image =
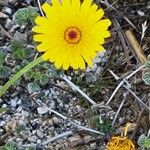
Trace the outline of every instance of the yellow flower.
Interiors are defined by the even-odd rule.
[[[135,150],[134,145],[131,140],[126,137],[116,136],[118,137],[112,137],[110,141],[107,143],[107,148],[106,146],[107,150]]]
[[[131,127],[135,126],[135,124],[127,123],[126,127],[125,127],[123,136],[113,136],[109,142],[107,143],[106,150],[135,150],[135,147],[133,143],[127,136],[127,134],[129,127]]]
[[[42,7],[46,15],[45,17],[40,17],[40,16],[35,19],[36,26],[33,27],[33,31],[38,34],[34,34],[34,41],[40,42],[36,49],[40,52],[45,52],[42,56],[43,59],[54,63],[57,69],[61,67],[66,70],[71,66],[74,70],[79,68],[84,69],[86,62],[90,67],[92,64],[92,59],[96,56],[96,52],[105,51],[102,45],[104,42],[104,38],[110,37],[110,32],[107,30],[111,23],[109,19],[102,19],[104,12],[103,10],[98,8],[96,4],[92,4],[92,0],[84,0],[82,4],[79,0],[60,0],[52,0],[52,5],[45,3]]]

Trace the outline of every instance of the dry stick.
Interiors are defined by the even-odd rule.
[[[126,79],[127,78],[131,77],[128,75],[127,77],[122,80],[123,81],[125,81],[123,83],[122,86],[128,90],[141,104],[150,111],[150,109],[147,105],[142,102],[142,100],[140,100],[140,99],[131,89],[130,90],[131,86]],[[109,70],[112,75],[113,75],[116,80],[120,79],[119,78],[113,71]],[[127,83],[128,86],[124,85],[123,84],[125,83]]]
[[[135,37],[133,33],[129,30],[128,30],[126,31],[125,32],[125,33],[129,41],[129,42],[131,45],[134,51],[138,57],[138,58],[143,65],[146,61],[146,57],[143,50],[138,42]]]
[[[129,57],[128,50],[125,38],[124,39],[124,34],[123,30],[122,30],[120,25],[114,15],[114,19],[111,21],[113,21],[113,25],[118,29],[117,32],[118,35],[122,44],[126,57],[127,61],[127,64],[130,65],[131,64],[130,61]]]
[[[52,112],[63,119],[69,121],[70,123],[78,128],[83,129],[83,130],[91,132],[96,134],[103,135],[104,135],[104,134],[100,132],[93,129],[88,128],[80,125],[77,123],[74,122],[76,121],[70,121],[72,120],[67,117],[49,108],[48,108],[50,112]]]
[[[73,131],[68,131],[57,135],[54,137],[53,137],[50,139],[42,143],[43,147],[44,146],[57,140],[63,138],[67,136],[73,135]],[[20,145],[20,144],[17,146],[26,148],[29,147],[35,147],[38,145],[36,144],[32,144]]]
[[[118,109],[114,118],[112,122],[112,125],[113,127],[119,114],[121,109],[127,98],[127,95],[130,93],[128,92],[127,92],[123,95],[124,97]]]
[[[77,91],[84,97],[93,105],[96,105],[96,102],[95,102],[86,94],[79,88],[68,79],[64,76],[62,76],[62,80],[63,78],[71,87]]]
[[[123,79],[118,85],[114,91],[109,99],[106,104],[107,106],[109,104],[117,92],[124,83]]]
[[[145,66],[144,64],[143,66],[141,66],[134,71],[130,74],[125,77],[126,81],[127,80],[130,78],[139,71],[143,69]]]
[[[59,134],[56,136],[44,142],[42,145],[47,145],[47,144],[52,142],[61,138],[63,138],[67,136],[73,135],[73,132],[72,131],[69,131]]]
[[[146,108],[150,111],[150,108],[145,104],[143,102],[131,89],[124,85],[122,86],[125,87],[137,100]]]
[[[104,134],[96,130],[92,129],[82,126],[77,123],[75,122],[77,121],[71,121],[71,119],[65,116],[54,110],[50,108],[49,108],[44,104],[42,102],[38,102],[36,100],[36,104],[37,103],[41,106],[41,105],[47,107],[48,110],[51,112],[52,112],[61,118],[65,120],[70,122],[70,123],[78,128],[83,129],[83,130],[91,132],[96,134],[103,135],[104,135]]]
[[[37,0],[38,6],[40,10],[42,16],[44,16],[44,14],[41,7],[40,0]]]
[[[145,65],[144,65],[140,67],[127,76],[120,82],[116,88],[107,102],[106,105],[108,105],[111,101],[121,86],[124,84],[125,80],[126,80],[126,81],[139,71],[145,67]]]

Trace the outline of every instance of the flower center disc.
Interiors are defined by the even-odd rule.
[[[66,29],[64,33],[64,37],[65,41],[66,41],[70,44],[76,44],[80,41],[82,34],[81,36],[81,31],[76,27],[70,27]]]

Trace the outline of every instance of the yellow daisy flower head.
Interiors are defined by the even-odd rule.
[[[106,150],[135,150],[135,147],[133,143],[127,136],[128,129],[135,126],[135,124],[127,123],[127,124],[124,130],[123,136],[113,136],[107,144],[106,146]]]
[[[84,0],[81,4],[80,0],[52,0],[52,6],[46,2],[42,7],[46,15],[45,17],[38,16],[35,20],[36,26],[32,30],[36,33],[33,38],[35,42],[41,42],[37,47],[37,51],[45,53],[41,56],[45,60],[50,60],[48,61],[53,62],[56,68],[62,68],[66,70],[71,66],[74,70],[80,68],[84,70],[86,62],[88,66],[92,66],[92,60],[96,55],[96,53],[100,51],[104,51],[102,44],[104,43],[104,39],[110,36],[110,32],[107,30],[111,23],[109,19],[102,19],[104,12],[102,9],[98,9],[98,7],[96,4],[92,4],[92,0]]]
[[[106,149],[109,150],[135,150],[134,144],[133,144],[131,140],[126,137],[118,136],[116,137],[112,137],[111,139],[107,144]]]

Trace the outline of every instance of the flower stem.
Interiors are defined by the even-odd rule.
[[[18,72],[11,78],[10,79],[5,85],[0,88],[0,97],[4,94],[11,85],[15,83],[15,81],[28,71],[38,64],[42,62],[44,60],[40,57],[38,57],[38,58],[34,60],[27,65]]]

